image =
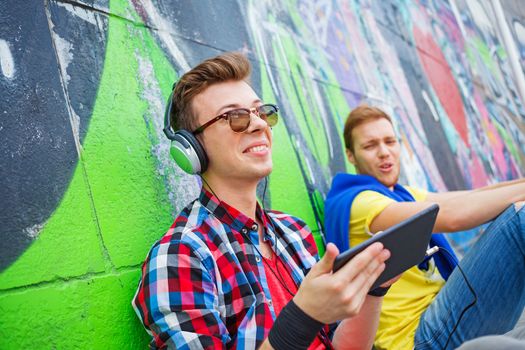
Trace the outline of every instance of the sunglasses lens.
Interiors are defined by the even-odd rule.
[[[272,127],[276,125],[278,121],[277,107],[273,105],[269,104],[267,104],[259,107],[258,111],[261,118],[266,121],[269,126]]]
[[[248,110],[238,109],[240,110],[235,110],[231,111],[228,113],[229,117],[229,122],[231,129],[235,132],[241,132],[245,131],[248,127],[250,122],[250,114]]]
[[[238,109],[227,112],[228,116],[229,124],[231,128],[234,132],[243,132],[249,127],[251,119],[251,111],[247,109]],[[277,106],[270,104],[265,104],[257,108],[257,113],[261,119],[262,119],[271,127],[275,126],[278,121]]]

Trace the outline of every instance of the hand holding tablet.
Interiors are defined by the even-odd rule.
[[[434,204],[413,216],[393,226],[382,232],[376,234],[366,241],[340,254],[336,259],[333,266],[333,272],[338,270],[356,255],[375,242],[380,242],[391,252],[391,257],[385,262],[386,268],[370,289],[374,289],[405,271],[415,265],[419,264],[424,258],[432,233],[439,209],[438,205]]]

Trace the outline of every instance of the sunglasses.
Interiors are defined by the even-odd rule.
[[[268,126],[272,127],[276,125],[278,121],[278,115],[277,113],[279,109],[275,104],[264,104],[263,105],[250,109],[244,108],[240,108],[228,111],[212,119],[193,131],[194,135],[202,132],[209,126],[222,119],[228,120],[231,130],[237,133],[241,133],[247,130],[251,121],[251,113],[255,114],[266,122]]]

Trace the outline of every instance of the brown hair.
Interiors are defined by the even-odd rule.
[[[367,122],[372,121],[383,118],[388,120],[391,124],[392,122],[391,117],[379,108],[370,106],[366,104],[362,104],[357,107],[350,112],[345,123],[343,136],[344,134],[345,147],[352,152],[354,151],[353,145],[352,134],[352,130],[359,125]]]
[[[192,103],[194,97],[203,91],[208,87],[214,84],[227,81],[234,81],[247,80],[251,71],[251,66],[249,61],[243,54],[236,52],[230,52],[205,60],[182,76],[177,83],[173,92],[171,113],[170,118],[171,124],[174,130],[185,129],[191,131],[198,127],[196,117],[193,110]]]

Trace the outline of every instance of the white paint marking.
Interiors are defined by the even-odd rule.
[[[147,124],[153,126],[147,128],[152,145],[152,153],[157,159],[156,165],[158,173],[162,175],[166,182],[165,183],[168,189],[170,201],[174,210],[173,214],[178,213],[188,203],[198,195],[200,188],[195,176],[191,176],[185,173],[179,168],[175,166],[169,152],[170,146],[170,142],[166,138],[162,131],[164,124],[164,102],[159,85],[154,73],[153,65],[149,58],[141,56],[139,50],[135,50],[135,57],[139,66],[138,78],[142,85],[141,96],[148,104],[148,108],[144,114],[144,118]],[[130,152],[129,146],[127,151]]]
[[[97,19],[96,21],[95,15],[95,11],[92,10],[88,11],[85,9],[81,7],[74,6],[68,3],[66,3],[56,2],[57,5],[62,7],[66,9],[67,11],[80,18],[87,22],[88,22],[96,26],[98,26]]]
[[[171,35],[172,32],[176,32],[172,28],[170,24],[158,13],[155,7],[150,0],[143,0],[142,3],[144,9],[147,13],[150,20],[157,26],[158,30],[157,34],[166,46],[169,52],[185,72],[191,69],[183,54],[179,49],[176,44]]]
[[[478,26],[484,31],[496,36],[494,24],[495,18],[493,20],[489,19],[486,6],[489,3],[481,2],[478,0],[466,0],[467,6],[471,13],[471,17],[474,22]]]
[[[32,226],[25,228],[24,231],[27,235],[29,238],[33,239],[33,240],[37,238],[45,225],[45,223],[41,223],[43,224],[36,224]]]
[[[432,100],[429,96],[425,90],[422,90],[422,96],[427,105],[428,106],[435,121],[438,122],[439,120],[439,116],[435,108],[434,104]]]
[[[57,33],[53,31],[53,37],[55,44],[57,53],[60,63],[59,65],[63,81],[68,85],[71,78],[67,73],[67,69],[69,65],[73,58],[72,50],[73,46],[70,42],[65,39],[61,38]]]
[[[62,78],[62,81],[66,84],[65,89],[69,84],[70,79],[71,81],[71,76],[67,73],[67,69],[69,65],[73,60],[73,55],[72,51],[73,47],[73,44],[66,40],[60,37],[56,32],[52,31],[53,36],[55,44],[56,50],[57,55],[60,62],[59,66]],[[79,131],[80,127],[80,118],[78,114],[77,114],[72,107],[70,110],[70,119],[73,133],[76,140],[80,139]]]
[[[11,79],[15,76],[15,69],[13,57],[10,50],[8,42],[0,38],[0,66],[3,74],[6,78]]]
[[[69,114],[69,118],[73,136],[78,156],[80,158],[82,148],[79,135],[79,125],[80,121],[71,104],[68,93],[67,87],[70,77],[67,73],[67,68],[69,64],[73,59],[73,55],[71,52],[72,44],[66,40],[61,38],[54,30],[54,23],[52,22],[49,7],[45,6],[45,10],[50,34],[51,36],[58,64],[59,62],[61,83]]]
[[[519,22],[515,21],[513,24],[513,26],[515,30],[517,38],[521,46],[525,45],[525,27]]]

